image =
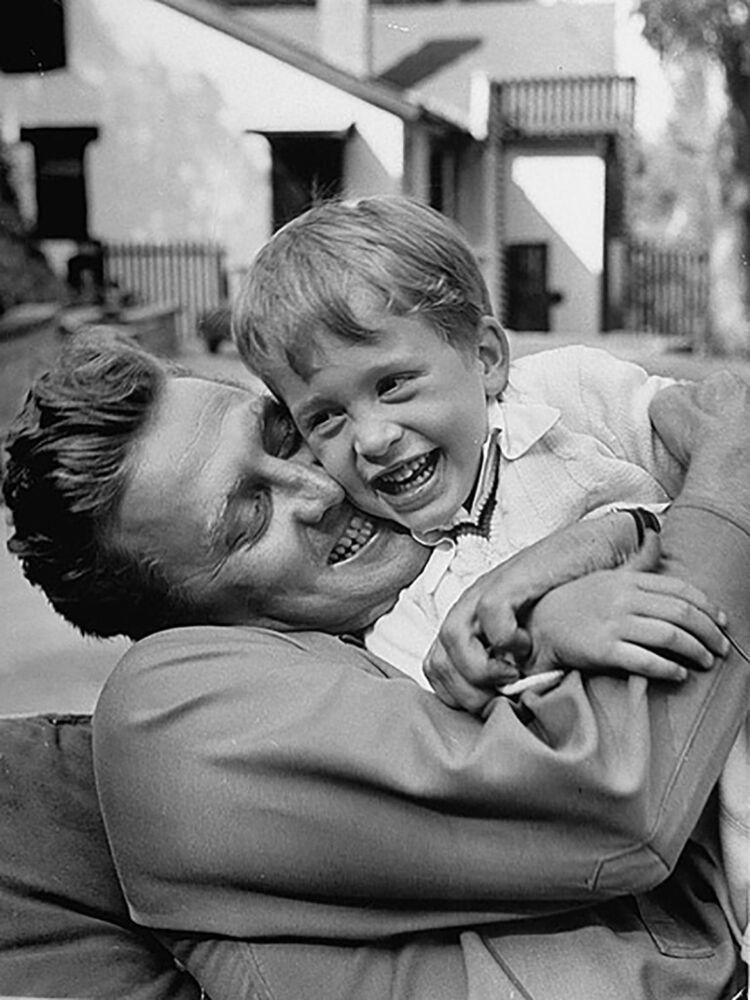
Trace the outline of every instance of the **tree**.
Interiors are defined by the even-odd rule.
[[[712,245],[712,347],[719,352],[750,352],[750,0],[639,0],[638,9],[644,20],[643,36],[663,55],[679,56],[692,51],[705,54],[722,69],[728,102],[727,120],[717,162],[720,196],[719,217]]]
[[[706,55],[690,53],[677,62],[670,60],[668,75],[672,91],[673,105],[663,131],[648,139],[638,137],[631,200],[631,224],[636,238],[682,248],[688,246],[702,251],[709,246],[715,226],[717,211],[716,157],[717,113],[710,105],[709,93],[715,88],[710,84]]]

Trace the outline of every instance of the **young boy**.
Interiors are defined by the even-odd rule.
[[[367,646],[426,685],[421,665],[448,610],[471,583],[518,552],[566,524],[615,506],[662,507],[677,492],[683,469],[651,428],[648,403],[669,382],[598,350],[576,347],[541,353],[510,364],[506,336],[493,315],[488,292],[472,252],[458,231],[440,214],[405,199],[375,198],[324,203],[289,223],[259,252],[235,309],[235,334],[242,357],[286,404],[302,436],[323,465],[362,510],[399,522],[434,550],[425,570],[367,635]],[[464,642],[481,646],[485,657],[504,650],[523,656],[525,633],[516,621],[490,635],[478,611],[466,621]],[[660,644],[644,616],[636,642],[652,649]]]
[[[423,682],[421,664],[447,611],[472,580],[553,531],[607,505],[665,504],[681,482],[681,467],[652,432],[648,418],[648,401],[667,382],[599,351],[576,347],[532,356],[510,366],[506,335],[492,314],[489,295],[474,257],[460,234],[437,212],[403,199],[370,198],[351,203],[327,202],[289,223],[258,255],[236,309],[237,343],[246,361],[286,403],[301,433],[323,465],[361,509],[398,522],[435,549],[426,571],[367,638],[371,648]]]

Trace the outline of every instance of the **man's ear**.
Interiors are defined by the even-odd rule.
[[[510,360],[510,354],[507,336],[503,328],[493,316],[485,315],[480,319],[478,331],[479,335],[476,348],[478,360],[481,366],[483,381],[487,398],[498,398],[507,386]]]

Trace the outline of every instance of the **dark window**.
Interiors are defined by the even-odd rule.
[[[444,156],[442,148],[438,147],[433,147],[430,152],[429,165],[429,202],[432,207],[441,212],[445,209],[444,172]]]
[[[3,0],[0,4],[0,70],[7,73],[27,73],[52,70],[64,67],[66,62],[63,0]]]
[[[21,129],[21,140],[30,142],[34,146],[37,211],[35,234],[39,239],[61,239],[84,240],[88,237],[87,206],[84,161],[84,155],[87,144],[98,137],[98,128],[69,127],[65,128]]]
[[[459,187],[459,168],[461,149],[455,137],[433,137],[430,148],[429,161],[429,205],[451,218],[456,218]]]
[[[307,209],[315,202],[340,195],[342,189],[343,161],[345,139],[339,135],[319,135],[308,133],[274,133],[267,135],[272,151],[273,221],[274,231]]]
[[[513,244],[507,247],[506,263],[507,271],[507,309],[506,322],[512,330],[548,332],[550,328],[549,306],[550,300],[547,285],[547,245],[543,243]]]

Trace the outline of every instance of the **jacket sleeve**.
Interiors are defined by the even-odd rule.
[[[501,700],[485,723],[447,708],[430,693],[336,638],[317,634],[281,635],[257,629],[204,627],[162,633],[134,647],[109,679],[95,713],[95,768],[105,824],[133,917],[146,925],[251,937],[375,938],[419,929],[462,926],[527,916],[645,889],[663,880],[672,868],[717,778],[750,696],[749,666],[735,653],[711,673],[696,673],[681,687],[603,677],[584,680],[574,673],[546,696],[529,696],[520,710]],[[750,647],[750,630],[743,616],[750,569],[750,541],[744,529],[714,512],[676,507],[669,516],[664,536],[672,568],[702,588],[728,612],[739,642]]]

